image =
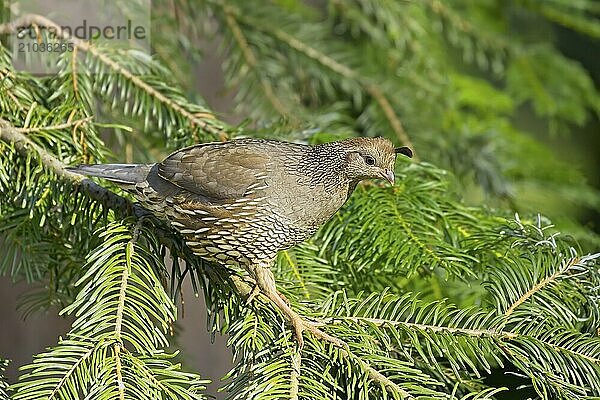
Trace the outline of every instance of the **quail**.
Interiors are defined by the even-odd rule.
[[[302,346],[303,322],[276,290],[274,278],[270,268],[278,251],[289,248],[309,237],[345,203],[361,180],[380,177],[394,184],[394,164],[397,153],[412,157],[412,151],[406,147],[395,148],[389,139],[359,137],[314,146],[261,139],[239,139],[226,142],[199,144],[176,151],[161,162],[154,164],[112,164],[80,165],[70,170],[85,175],[103,178],[113,182],[130,193],[150,212],[167,222],[180,233],[194,253],[207,260],[244,268],[256,280],[257,288],[279,307],[292,323],[298,343]]]

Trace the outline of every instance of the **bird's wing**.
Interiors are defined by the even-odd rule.
[[[271,158],[266,150],[250,142],[239,141],[233,142],[207,144],[194,146],[175,152],[158,165],[158,176],[183,189],[213,201],[230,200],[242,197],[255,187],[260,185],[268,175],[270,167]]]

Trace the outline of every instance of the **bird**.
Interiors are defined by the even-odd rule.
[[[245,269],[256,282],[255,289],[265,294],[290,320],[300,347],[303,343],[302,332],[306,327],[299,315],[293,311],[284,297],[277,291],[271,267],[279,251],[287,249],[309,238],[346,203],[360,181],[367,179],[383,179],[394,185],[394,168],[397,153],[412,158],[412,151],[407,147],[396,148],[390,140],[382,137],[354,137],[349,139],[313,145],[254,138],[233,139],[229,141],[198,144],[176,151],[160,162],[152,164],[84,164],[69,168],[73,172],[91,177],[99,177],[112,182],[130,194],[148,211],[168,224],[182,236],[187,245],[195,254],[208,261]]]

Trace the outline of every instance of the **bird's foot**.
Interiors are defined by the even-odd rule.
[[[253,302],[257,295],[259,295],[261,291],[260,286],[256,283],[253,287],[251,292],[249,293],[247,298],[245,302],[246,306],[250,305]],[[290,306],[290,302],[289,301],[285,295],[278,291],[277,292],[278,294],[283,301],[289,306]]]
[[[302,349],[303,345],[303,331],[307,328],[306,323],[302,317],[293,310],[292,310],[286,297],[279,292],[276,288],[275,281],[272,271],[267,267],[259,266],[253,271],[255,276],[258,290],[263,293],[280,309],[290,322],[293,328],[299,349]],[[252,292],[249,298],[250,298],[256,289],[256,287]]]
[[[290,322],[293,328],[295,337],[298,343],[298,348],[301,350],[304,344],[303,341],[303,332],[305,328],[305,322],[303,318],[293,310],[289,306],[286,301],[284,301],[281,294],[278,291],[266,293],[267,297],[283,312]]]

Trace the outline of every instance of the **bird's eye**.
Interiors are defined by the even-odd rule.
[[[367,154],[364,158],[366,164],[370,166],[376,165],[375,164],[375,160],[372,156],[368,155]]]

